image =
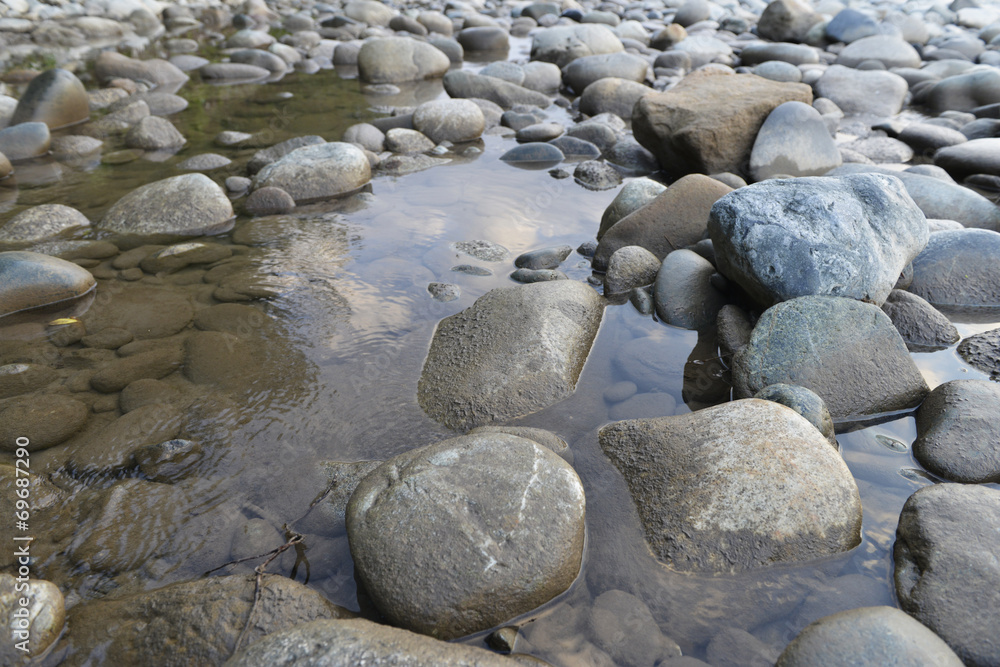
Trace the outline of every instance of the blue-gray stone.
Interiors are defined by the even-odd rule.
[[[685,329],[698,330],[714,325],[719,311],[726,303],[726,296],[712,284],[711,276],[717,271],[710,262],[691,250],[681,249],[672,252],[665,257],[659,270],[654,288],[654,302],[657,314],[665,323]]]
[[[781,383],[777,383],[766,387],[757,393],[754,398],[776,402],[792,409],[809,421],[814,426],[839,450],[832,417],[823,400],[813,391],[801,386]]]
[[[985,380],[956,380],[939,385],[924,401],[917,413],[917,437],[913,445],[914,456],[929,471],[948,480],[969,484],[1000,482],[1000,384]]]
[[[798,176],[819,176],[841,164],[841,155],[818,111],[811,106],[800,102],[787,102],[775,108],[768,116],[758,133],[750,157],[750,174],[755,180],[760,181],[779,175]]]
[[[555,146],[549,143],[534,142],[520,145],[505,152],[500,158],[503,162],[525,169],[546,169],[556,165],[564,159],[563,153]]]
[[[71,262],[39,253],[23,251],[0,252],[0,317],[21,311],[69,301],[85,295],[94,288],[96,281],[88,271]]]
[[[965,229],[950,231],[942,231],[931,235],[926,247],[913,261],[913,280],[908,289],[936,307],[968,309],[1000,307],[1000,263],[996,262],[1000,254],[1000,233],[979,229]]]

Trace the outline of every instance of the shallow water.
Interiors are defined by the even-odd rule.
[[[253,219],[240,215],[232,232],[212,240],[233,246],[257,281],[276,295],[255,304],[263,314],[235,323],[235,334],[250,342],[252,354],[228,356],[224,388],[182,385],[196,397],[187,433],[205,449],[193,475],[176,485],[143,484],[140,493],[124,494],[119,514],[92,510],[87,501],[118,480],[68,474],[65,445],[33,455],[33,472],[47,473],[68,492],[66,509],[36,530],[51,534],[39,544],[36,575],[52,580],[65,592],[69,605],[119,589],[148,589],[199,575],[228,561],[233,528],[253,517],[306,534],[304,559],[282,558],[270,567],[315,587],[339,605],[360,609],[343,529],[318,530],[304,516],[325,487],[318,462],[381,459],[454,435],[425,416],[416,401],[416,384],[435,325],[495,287],[508,286],[513,257],[530,249],[591,241],[616,190],[595,193],[541,171],[521,171],[498,160],[514,141],[485,136],[473,154],[450,155],[451,164],[399,178],[376,176],[367,194],[299,209],[294,215]],[[609,307],[574,396],[517,422],[552,430],[568,441],[587,491],[588,549],[583,572],[571,590],[531,616],[517,647],[559,665],[587,664],[581,643],[588,633],[585,610],[590,600],[611,587],[630,591],[648,603],[663,631],[696,658],[715,632],[728,626],[749,630],[778,652],[808,621],[844,608],[893,602],[891,548],[899,511],[911,492],[933,482],[908,451],[916,430],[910,415],[839,435],[844,458],[857,479],[864,508],[863,542],[849,553],[796,567],[775,568],[737,577],[697,577],[670,572],[651,557],[623,481],[600,451],[595,431],[610,420],[640,416],[606,403],[603,390],[621,379],[612,362],[615,352],[633,339],[644,338],[651,359],[664,370],[655,391],[672,396],[678,414],[729,399],[724,367],[712,337],[665,326],[625,304]],[[63,176],[53,183],[38,175],[15,190],[0,188],[5,216],[41,203],[67,203],[97,221],[108,206],[134,187],[178,173],[175,163],[205,151],[248,159],[254,150],[213,147],[212,139],[220,130],[268,131],[259,146],[307,133],[335,141],[350,124],[376,117],[371,105],[412,103],[443,94],[438,81],[390,98],[362,95],[357,82],[327,71],[311,76],[295,74],[263,86],[209,86],[190,82],[178,91],[192,106],[171,118],[190,141],[180,153],[161,161],[138,160],[116,167],[89,162],[58,167]],[[199,266],[163,278],[148,276],[134,283],[112,278],[100,281],[94,308],[140,318],[180,295],[202,309],[213,303]],[[986,377],[963,364],[951,350],[913,356],[932,389],[947,380]],[[484,262],[452,249],[453,241],[492,240],[511,251],[502,262]],[[425,288],[433,281],[459,284],[462,296],[449,304],[433,301]],[[591,274],[587,260],[574,252],[561,268],[573,279],[584,280]],[[450,270],[461,263],[491,269],[492,275],[478,277]],[[997,323],[957,325],[963,336],[996,327]],[[236,166],[207,173],[218,181],[242,172]],[[51,161],[23,173],[52,174]],[[566,111],[552,107],[553,119],[566,120]]]

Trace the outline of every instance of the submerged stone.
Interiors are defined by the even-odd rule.
[[[25,251],[0,252],[0,317],[21,311],[60,303],[81,297],[91,291],[97,283],[90,272],[71,262],[54,257]]]

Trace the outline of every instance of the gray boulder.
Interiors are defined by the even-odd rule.
[[[617,422],[600,429],[600,446],[625,478],[644,529],[647,542],[657,558],[677,570],[704,573],[734,573],[781,563],[801,561],[848,551],[860,542],[861,506],[857,487],[844,461],[812,424],[790,409],[772,402],[749,399],[724,404],[681,416]]]
[[[446,141],[457,143],[472,141],[480,137],[485,128],[485,117],[479,106],[472,101],[461,99],[428,101],[418,106],[413,115],[413,126],[436,143]]]
[[[191,173],[160,180],[140,187],[118,200],[107,212],[98,226],[102,229],[122,234],[195,236],[220,232],[231,225],[234,214],[231,202],[222,189],[213,180],[201,173]]]
[[[925,300],[918,296],[906,291],[894,289],[882,306],[882,310],[887,314],[911,351],[926,351],[948,347],[958,342],[960,336],[954,325],[941,313]]]
[[[169,120],[156,116],[147,116],[141,120],[129,130],[125,137],[125,145],[130,148],[137,148],[152,151],[168,149],[178,149],[186,143],[186,139]]]
[[[11,243],[24,243],[36,241],[59,235],[71,230],[79,231],[90,226],[90,221],[80,212],[73,208],[59,204],[42,204],[24,210],[10,219],[0,227],[0,241]]]
[[[956,380],[942,384],[929,394],[917,413],[917,438],[913,445],[914,456],[926,469],[943,478],[961,483],[979,483],[1000,482],[1000,385],[994,382],[979,380]]]
[[[579,99],[579,106],[581,113],[592,116],[604,113],[612,113],[624,119],[630,118],[636,103],[646,95],[654,92],[652,88],[636,82],[614,77],[608,77],[599,79],[588,85]]]
[[[996,556],[1000,549],[1000,492],[993,488],[955,484],[940,484],[921,488],[906,501],[900,516],[894,548],[895,588],[901,608],[936,633],[952,648],[966,666],[983,667],[1000,663],[1000,644],[995,640],[1000,632],[1000,615],[983,611],[1000,608],[1000,563]]]
[[[281,632],[276,632],[237,653],[225,663],[226,667],[256,667],[260,665],[368,665],[372,667],[388,667],[401,664],[413,667],[511,667],[520,663],[516,660],[479,648],[463,644],[445,642],[408,631],[360,619],[343,620],[322,620],[302,624]]]
[[[430,44],[406,37],[389,37],[375,39],[365,42],[358,55],[358,71],[362,81],[375,84],[414,81],[442,77],[451,65],[447,55]]]
[[[27,122],[0,129],[0,155],[4,155],[4,161],[17,161],[40,157],[48,153],[51,143],[51,136],[48,126],[41,122]],[[9,168],[6,173],[10,173]]]
[[[908,91],[907,81],[893,72],[874,70],[859,70],[841,65],[833,65],[826,70],[815,84],[816,95],[832,100],[845,114],[871,114],[881,116],[892,116],[899,113]]]
[[[760,15],[757,27],[758,34],[765,39],[781,42],[803,42],[812,27],[823,20],[822,15],[816,13],[811,4],[798,0],[772,0]]]
[[[657,315],[667,324],[690,330],[700,330],[715,324],[719,310],[726,304],[726,296],[714,286],[711,277],[717,271],[710,262],[691,250],[679,249],[668,254],[661,265],[654,288],[654,302]]]
[[[823,400],[814,392],[802,386],[778,383],[766,387],[757,393],[753,398],[772,401],[793,409],[816,427],[819,432],[839,450],[839,445],[837,441],[832,417]]]
[[[360,482],[347,506],[347,531],[356,572],[376,606],[394,624],[442,639],[451,639],[484,630],[536,608],[567,589],[579,573],[583,552],[585,503],[582,483],[569,464],[552,451],[528,439],[501,433],[485,433],[457,437],[399,455],[382,464]]]
[[[956,145],[946,146],[934,153],[934,163],[945,169],[958,180],[973,174],[983,174],[1000,175],[1000,138],[984,138],[968,141],[963,143],[956,141]]]
[[[574,281],[553,281],[515,287],[495,289],[480,298],[468,309],[441,321],[436,330],[418,385],[418,401],[427,414],[451,428],[468,428],[529,414],[558,401],[573,393],[578,378],[597,332],[603,313],[604,301],[589,286]]]
[[[895,67],[920,67],[921,61],[919,53],[909,44],[899,37],[891,35],[871,35],[852,42],[841,51],[837,59],[837,64],[854,68],[866,61],[880,61],[887,69]]]
[[[89,271],[71,262],[39,253],[23,251],[0,252],[0,317],[24,310],[66,302],[79,298],[92,290],[97,282]]]
[[[778,106],[770,113],[757,134],[750,157],[749,172],[754,180],[761,181],[778,175],[797,176],[819,176],[841,164],[841,155],[818,111],[811,106],[800,102],[787,102]]]
[[[912,667],[961,667],[963,663],[940,637],[909,615],[893,607],[879,606],[853,609],[824,617],[807,627],[784,649],[775,667],[809,667],[817,665],[828,667],[855,667],[861,655],[865,665],[906,665]]]
[[[57,68],[45,71],[32,80],[20,98],[9,125],[15,125],[26,122],[43,122],[52,130],[57,129],[85,121],[89,118],[90,110],[86,91],[81,81],[69,71]]]
[[[602,216],[601,224],[596,236],[598,240],[614,225],[628,215],[648,204],[667,188],[663,184],[648,178],[635,178],[626,183],[609,206],[605,210]]]
[[[505,109],[510,109],[515,106],[523,104],[545,108],[552,102],[547,95],[538,92],[494,77],[482,76],[463,70],[453,70],[444,75],[443,83],[446,91],[452,98],[481,98],[494,103]]]
[[[624,52],[593,55],[578,58],[567,65],[563,74],[564,81],[577,93],[582,93],[591,83],[604,78],[613,77],[641,83],[645,80],[648,67],[648,63],[644,58]]]
[[[978,107],[1000,102],[1000,73],[994,68],[984,68],[979,70],[955,74],[935,83],[926,94],[924,102],[931,110],[938,113],[948,110],[968,112]]]
[[[768,181],[741,188],[720,199],[712,208],[708,228],[714,245],[718,268],[765,306],[799,296],[814,295],[844,296],[882,305],[905,266],[922,250],[929,236],[926,219],[898,179],[878,174],[860,174],[836,178],[816,177]]]
[[[991,380],[1000,380],[1000,329],[992,329],[966,338],[959,344],[957,351],[960,357],[968,364],[989,375]]]
[[[913,280],[907,289],[937,307],[967,309],[1000,307],[1000,267],[996,260],[1000,251],[1000,233],[979,228],[937,232],[931,235],[926,247],[913,261]]]
[[[660,269],[661,261],[649,251],[639,246],[625,246],[616,250],[609,260],[604,281],[604,291],[606,295],[617,294],[628,292],[634,288],[651,284],[655,281],[657,274]]]
[[[278,160],[294,150],[302,147],[327,143],[319,135],[304,135],[289,139],[260,150],[253,155],[247,164],[247,172],[251,175],[256,174],[264,167]]]
[[[329,142],[296,149],[260,170],[253,178],[253,189],[271,186],[283,189],[298,203],[340,196],[354,191],[367,183],[371,178],[370,164],[364,152],[352,144],[341,142]]]
[[[530,55],[531,59],[552,63],[562,68],[579,57],[625,51],[621,41],[608,26],[596,24],[581,24],[570,26],[558,26],[535,32],[533,36]]]
[[[751,396],[769,385],[777,383],[797,384],[812,390],[823,399],[834,419],[848,419],[911,408],[919,405],[928,391],[928,387],[888,317],[876,306],[851,299],[823,296],[807,296],[780,303],[764,312],[754,329],[749,343],[734,354],[732,372],[734,389],[737,396]]]

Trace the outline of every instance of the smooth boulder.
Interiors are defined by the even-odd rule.
[[[776,176],[819,176],[840,165],[842,161],[840,153],[818,111],[811,106],[800,102],[787,102],[777,107],[770,113],[757,134],[750,156],[749,171],[753,180],[760,181]]]
[[[393,624],[442,639],[451,639],[489,628],[535,608],[566,590],[579,573],[583,552],[585,503],[582,483],[569,464],[552,451],[530,440],[502,433],[482,433],[450,439],[394,457],[371,472],[356,488],[346,508],[347,532],[356,572],[376,606]],[[441,541],[449,545],[446,553],[440,550]]]
[[[44,72],[33,79],[21,97],[10,121],[11,126],[26,122],[44,122],[51,131],[89,120],[90,110],[86,91],[81,81],[69,71],[56,68]]]
[[[907,289],[937,307],[964,309],[989,308],[1000,307],[1000,268],[996,260],[1000,252],[1000,233],[981,229],[963,229],[937,232],[931,235],[925,248],[913,261],[913,280]]]
[[[387,37],[366,41],[362,46],[358,55],[357,66],[361,80],[372,84],[407,82],[441,77],[450,67],[449,57],[431,44],[406,37]]]
[[[738,189],[719,200],[712,208],[708,226],[720,272],[736,282],[762,304],[768,305],[800,296],[823,295],[853,298],[882,305],[905,266],[924,248],[929,236],[926,219],[898,179],[880,174],[859,174],[841,177],[814,177],[767,181]]]
[[[90,226],[90,221],[80,212],[73,208],[59,204],[44,204],[28,208],[7,221],[0,229],[0,242],[19,243],[31,242],[62,234],[71,230],[80,230]]]
[[[746,399],[708,408],[687,415],[616,422],[599,430],[600,447],[625,478],[645,532],[646,540],[656,557],[677,571],[703,573],[736,573],[777,564],[808,560],[847,551],[860,543],[861,507],[858,489],[844,461],[815,427],[793,410],[769,401]]]
[[[602,318],[604,302],[589,286],[576,281],[553,281],[508,288],[494,289],[479,299],[469,308],[441,321],[436,329],[418,385],[418,401],[427,414],[450,428],[467,428],[502,421],[534,412],[572,394]]]
[[[561,68],[580,57],[625,51],[620,39],[606,26],[592,23],[567,26],[558,26],[538,31],[533,34],[530,55],[531,59],[555,64]]]
[[[370,163],[362,150],[352,144],[341,142],[330,142],[297,148],[260,170],[253,178],[253,188],[278,187],[285,191],[298,203],[340,196],[354,191],[366,184],[371,178]]]
[[[21,311],[70,301],[86,294],[95,287],[96,281],[90,272],[71,262],[39,253],[24,251],[0,252],[0,317]]]
[[[416,108],[413,115],[413,127],[431,139],[435,143],[447,142],[458,143],[472,141],[480,137],[485,128],[485,117],[479,106],[472,101],[461,99],[427,101]]]
[[[887,316],[876,306],[852,299],[824,296],[806,296],[783,302],[768,309],[761,316],[753,330],[749,343],[734,354],[732,370],[734,390],[737,396],[751,396],[772,383],[801,384],[822,397],[835,421],[913,408],[919,405],[929,390],[900,336]]]
[[[231,202],[223,190],[213,180],[201,173],[191,173],[168,178],[141,186],[118,200],[106,213],[98,226],[102,229],[123,234],[145,235],[194,236],[219,232],[231,226],[234,213]]]
[[[914,457],[929,471],[948,480],[965,483],[1000,483],[1000,385],[994,382],[981,380],[955,380],[940,385],[929,394],[917,413],[917,438],[913,444]]]

